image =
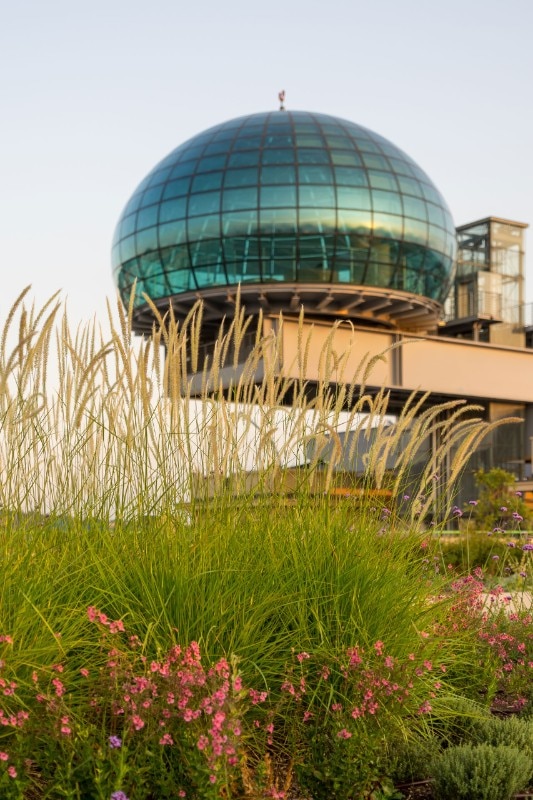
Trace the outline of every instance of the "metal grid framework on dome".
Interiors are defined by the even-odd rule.
[[[190,297],[224,297],[223,288],[241,286],[251,297],[309,296],[323,293],[312,306],[327,313],[344,306],[342,296],[377,287],[392,295],[419,297],[418,308],[442,303],[448,292],[455,253],[455,228],[445,201],[425,173],[408,156],[384,138],[356,124],[323,114],[278,111],[248,116],[226,122],[192,138],[159,163],[135,191],[117,226],[113,248],[114,276],[125,303],[136,282],[136,319],[146,318],[145,293],[159,305],[172,296],[175,309],[188,307]],[[353,312],[361,303],[352,302]]]

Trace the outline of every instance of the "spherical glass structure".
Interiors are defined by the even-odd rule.
[[[455,252],[455,228],[446,202],[426,174],[413,160],[386,139],[357,124],[323,114],[295,111],[252,114],[217,125],[185,142],[159,163],[140,184],[124,209],[116,229],[113,246],[113,274],[125,304],[136,281],[135,308],[146,306],[145,294],[160,305],[163,299],[214,294],[217,287],[292,285],[336,288],[360,286],[411,293],[441,303],[448,293]]]

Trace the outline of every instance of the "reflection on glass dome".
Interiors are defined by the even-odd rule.
[[[278,111],[251,115],[228,121],[190,139],[159,163],[134,192],[117,225],[113,247],[113,269],[123,300],[127,303],[135,280],[137,284],[136,305],[144,305],[143,293],[154,300],[218,286],[285,283],[369,286],[401,290],[442,302],[447,295],[455,253],[455,228],[447,205],[426,174],[408,156],[384,138],[356,124],[327,115],[304,112]]]

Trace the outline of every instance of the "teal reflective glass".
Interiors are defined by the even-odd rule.
[[[113,242],[113,274],[125,302],[134,280],[157,301],[171,293],[194,291],[208,286],[267,281],[339,282],[393,287],[419,292],[442,302],[447,293],[455,254],[455,233],[452,217],[440,193],[417,164],[386,139],[354,123],[321,114],[279,111],[252,115],[220,124],[192,138],[164,158],[138,186],[119,220]],[[137,306],[145,302],[138,292]]]

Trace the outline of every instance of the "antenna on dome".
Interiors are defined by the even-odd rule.
[[[284,111],[285,109],[285,104],[284,106],[285,98],[285,90],[283,90],[278,93],[278,97],[280,102],[280,111]]]

